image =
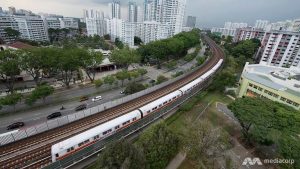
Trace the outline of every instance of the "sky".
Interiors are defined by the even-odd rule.
[[[300,18],[300,0],[187,0],[186,16],[191,15],[197,17],[197,25],[202,28],[207,27],[222,27],[226,21],[237,22],[245,22],[254,25],[256,19],[266,19],[272,21],[280,21],[290,19],[295,19]],[[113,0],[0,0],[0,5],[5,11],[10,5],[20,9],[32,10],[35,14],[40,12],[58,14],[73,17],[82,17],[83,13],[83,9],[94,9],[108,13],[107,4]],[[122,11],[121,12],[124,17],[127,18],[127,11],[126,6],[129,0],[121,0]],[[142,5],[143,0],[135,0],[138,4]]]

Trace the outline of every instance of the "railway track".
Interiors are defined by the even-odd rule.
[[[213,55],[206,64],[196,71],[181,79],[165,87],[153,92],[123,104],[93,115],[83,119],[66,125],[62,127],[53,129],[25,139],[0,147],[0,167],[4,169],[13,168],[40,168],[47,165],[51,162],[51,145],[55,143],[89,129],[109,120],[117,117],[131,111],[136,109],[169,93],[177,89],[205,73],[215,65],[218,61],[220,59],[224,57],[223,53],[212,40],[207,37],[204,38],[210,47],[213,53]]]

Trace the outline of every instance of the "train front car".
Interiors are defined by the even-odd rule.
[[[140,111],[136,110],[131,112],[104,123],[98,126],[88,130],[84,132],[74,136],[56,144],[52,145],[51,150],[52,162],[54,162],[58,160],[60,160],[74,153],[75,152],[88,146],[111,135],[117,131],[120,130],[141,119],[141,115]]]

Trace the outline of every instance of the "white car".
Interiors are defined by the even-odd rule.
[[[102,98],[101,96],[97,96],[93,98],[92,101],[95,102],[103,99]]]

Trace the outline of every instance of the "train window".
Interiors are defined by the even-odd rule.
[[[163,103],[164,105],[167,104],[167,101]]]
[[[120,128],[119,125],[115,127],[115,129],[119,129]]]
[[[89,142],[89,140],[85,140],[84,143],[85,144]]]
[[[171,102],[171,99],[168,101]]]
[[[74,147],[71,147],[71,150],[74,150]]]
[[[176,97],[171,98],[174,99],[176,99]]]
[[[129,123],[131,121],[127,121],[122,124],[123,126]]]
[[[105,135],[107,134],[107,131],[106,131],[101,134]]]
[[[85,143],[83,142],[82,142],[77,145],[80,147]]]
[[[110,129],[106,132],[109,133],[113,130],[111,129]]]
[[[58,152],[57,154],[55,154],[56,157],[60,157],[59,156]]]
[[[161,107],[163,105],[161,104],[158,106]]]
[[[71,148],[69,148],[68,147],[67,152],[70,152],[71,150]]]
[[[97,136],[94,136],[94,140],[98,139],[99,138],[98,134]]]
[[[149,111],[146,112],[149,113],[150,113],[150,109]]]
[[[136,117],[131,120],[133,121],[137,120],[136,119]]]

